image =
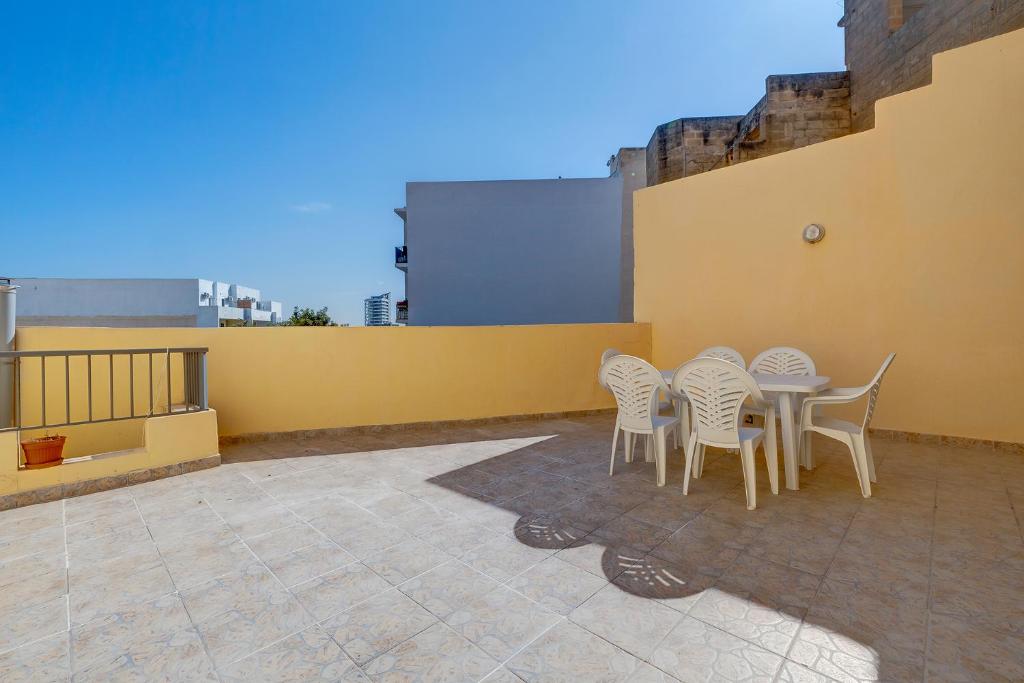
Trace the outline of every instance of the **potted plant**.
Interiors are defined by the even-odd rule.
[[[62,451],[67,437],[61,435],[45,436],[22,441],[21,445],[25,456],[24,468],[29,469],[38,469],[62,464]]]

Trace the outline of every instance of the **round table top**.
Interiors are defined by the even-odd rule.
[[[762,373],[751,373],[760,388],[764,391],[799,393],[815,393],[827,387],[830,382],[830,377],[822,376],[783,375]],[[670,382],[675,370],[666,370],[661,373],[666,382]]]

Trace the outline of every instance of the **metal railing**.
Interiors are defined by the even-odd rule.
[[[208,349],[204,347],[184,348],[101,349],[89,350],[17,351],[0,352],[0,363],[14,363],[14,412],[12,425],[0,425],[0,431],[39,429],[136,419],[208,410],[208,398],[206,356]],[[63,410],[58,409],[58,421],[48,420],[47,387],[47,370],[62,373]],[[85,419],[73,419],[73,389],[81,390],[83,384],[86,391],[85,410],[80,409],[80,401],[74,400],[75,406]],[[103,382],[96,372],[105,375],[107,387],[106,395],[102,395],[103,406],[96,405],[94,384]],[[26,419],[26,401],[37,406],[38,421]],[[127,374],[115,372],[115,358],[127,357]],[[71,358],[85,357],[84,368],[76,368],[73,374]],[[136,393],[137,378],[143,381],[144,394],[140,397]],[[98,371],[94,371],[94,358],[102,359]],[[37,365],[31,369],[32,377],[26,376],[26,365]],[[175,379],[180,371],[181,387],[175,387]],[[143,409],[137,410],[138,397],[143,399]],[[126,399],[128,408],[117,411]],[[175,397],[180,397],[181,402],[176,404]],[[141,368],[135,360],[140,357]],[[52,401],[49,413],[53,416]]]
[[[407,246],[401,246],[399,247],[395,247],[395,264],[408,264],[408,255]]]

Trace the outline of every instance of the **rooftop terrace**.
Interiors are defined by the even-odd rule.
[[[860,496],[847,451],[824,439],[815,443],[819,465],[803,476],[801,490],[770,495],[763,475],[758,510],[745,511],[740,467],[733,454],[710,450],[704,475],[682,496],[680,452],[671,457],[668,486],[656,488],[652,464],[637,462],[606,472],[612,416],[439,429],[413,429],[325,439],[270,441],[224,448],[222,467],[109,491],[0,513],[0,680],[201,680],[464,681],[883,680],[1021,680],[1024,676],[1024,544],[1021,533],[1024,463],[1013,453],[875,440],[879,482],[870,500]]]

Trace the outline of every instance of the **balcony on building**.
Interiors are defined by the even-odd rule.
[[[407,249],[407,245],[405,245],[395,247],[395,267],[406,272],[408,266]]]

